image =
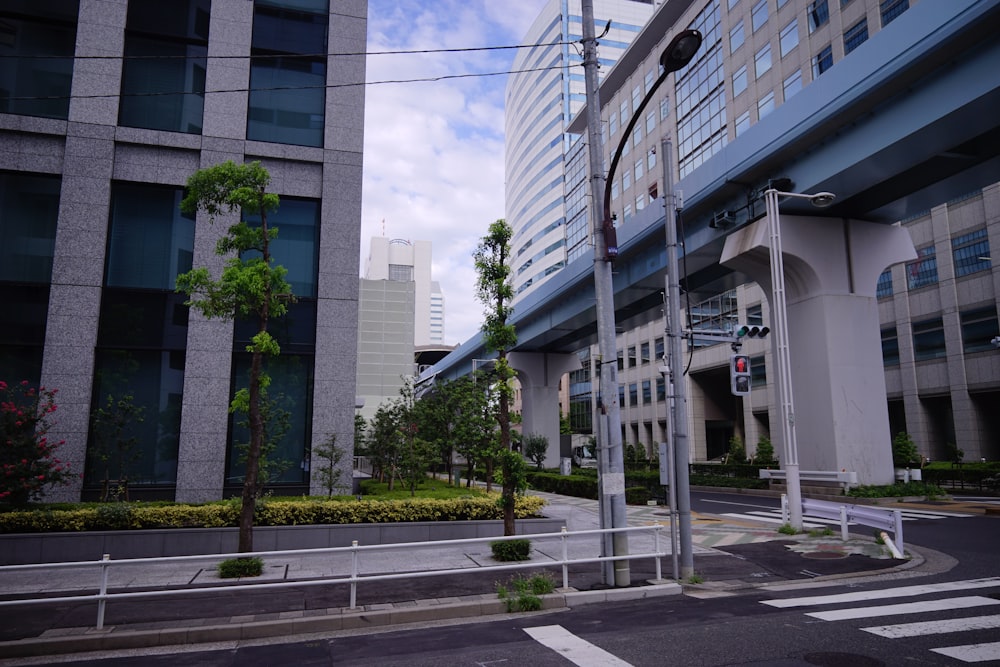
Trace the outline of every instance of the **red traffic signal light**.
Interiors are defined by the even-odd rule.
[[[740,396],[749,394],[751,389],[750,356],[738,353],[731,356],[730,370],[731,380],[731,394]]]

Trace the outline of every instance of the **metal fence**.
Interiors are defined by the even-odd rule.
[[[561,557],[543,562],[516,562],[487,566],[421,570],[376,574],[361,574],[363,558],[377,552],[404,551],[529,539],[525,536],[494,537],[372,545],[359,545],[356,540],[352,546],[312,549],[213,554],[113,560],[106,554],[101,560],[60,563],[0,566],[0,576],[10,572],[29,571],[59,571],[75,568],[93,568],[97,570],[96,582],[98,593],[50,597],[42,597],[0,601],[0,607],[41,604],[96,601],[97,605],[96,629],[103,629],[107,604],[111,601],[141,598],[155,598],[221,591],[248,590],[256,591],[292,587],[342,585],[350,585],[350,608],[357,608],[357,588],[359,583],[421,577],[431,577],[476,572],[510,571],[531,568],[561,566],[563,588],[569,588],[569,565],[651,558],[655,560],[656,578],[662,579],[661,558],[671,554],[660,547],[670,542],[660,540],[665,526],[648,526],[589,530],[569,532],[531,534],[530,540],[558,540],[561,545]],[[349,575],[264,583],[233,584],[149,590],[109,592],[109,576],[111,568],[155,565],[192,561],[221,560],[244,557],[349,556]],[[573,538],[598,536],[618,532],[652,532],[653,551],[617,556],[569,557],[569,540]],[[601,542],[598,538],[595,542],[595,552]]]

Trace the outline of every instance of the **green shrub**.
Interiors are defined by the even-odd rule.
[[[113,502],[99,505],[96,510],[97,517],[97,521],[108,529],[128,529],[132,527],[133,512],[131,504],[126,502]]]
[[[647,503],[652,497],[649,491],[644,487],[627,487],[625,490],[625,498],[627,504],[636,505],[646,505]]]
[[[261,576],[263,569],[263,560],[258,557],[239,557],[225,560],[219,563],[217,569],[218,573],[221,578],[231,578],[252,577]]]
[[[913,496],[939,496],[944,495],[945,491],[936,485],[923,482],[915,482],[903,483],[899,482],[892,485],[880,486],[863,485],[851,489],[847,492],[847,496],[863,498],[879,498]]]
[[[503,562],[530,560],[530,541],[526,539],[511,540],[499,541],[490,543],[491,548],[494,559]]]

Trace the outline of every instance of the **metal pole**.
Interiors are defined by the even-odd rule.
[[[603,412],[608,422],[606,444],[609,465],[599,472],[602,479],[602,500],[610,506],[611,528],[623,528],[627,526],[624,486],[624,460],[622,448],[620,407],[618,401],[615,320],[611,263],[608,257],[599,203],[603,202],[605,185],[600,125],[601,111],[599,96],[598,65],[593,0],[582,0],[582,24],[588,123],[589,162],[591,177],[591,196],[590,211],[593,223],[594,247],[594,273],[597,316],[598,343],[602,361],[601,386]],[[628,559],[614,561],[614,585],[621,587],[630,586],[630,572]],[[626,532],[616,532],[612,540],[615,557],[628,556],[628,538]]]
[[[676,221],[676,206],[673,179],[672,141],[664,136],[661,147],[664,181],[664,193],[667,266],[667,327],[666,332],[670,379],[673,390],[673,398],[670,402],[671,416],[673,451],[673,478],[676,489],[678,527],[680,547],[680,573],[682,578],[687,579],[694,575],[689,475],[689,447],[686,408],[686,385],[683,375],[683,356],[679,274],[680,246],[678,241]]]
[[[771,316],[775,336],[777,371],[776,385],[778,389],[784,447],[784,464],[791,527],[800,532],[803,527],[802,501],[797,447],[787,319],[787,309],[778,201],[779,191],[772,188],[765,191],[765,199],[769,236],[772,289]]]

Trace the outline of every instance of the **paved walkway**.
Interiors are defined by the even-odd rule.
[[[465,543],[448,547],[398,548],[362,554],[358,573],[396,576],[422,569],[456,569],[462,573],[431,577],[406,577],[358,583],[356,605],[351,608],[348,584],[331,584],[323,579],[344,579],[351,572],[351,555],[266,555],[264,576],[252,579],[253,589],[232,590],[233,580],[220,580],[214,570],[218,557],[156,563],[121,564],[110,568],[109,591],[142,597],[112,599],[107,602],[105,628],[96,630],[97,601],[62,600],[30,605],[0,606],[0,665],[5,657],[251,638],[308,633],[502,613],[507,610],[496,594],[496,585],[514,574],[484,569],[495,565],[487,543]],[[694,515],[692,535],[695,571],[702,583],[673,582],[670,556],[661,560],[661,580],[656,580],[655,559],[644,558],[631,561],[629,589],[605,586],[600,564],[580,564],[569,567],[569,587],[545,598],[546,606],[557,607],[684,593],[697,596],[728,594],[751,586],[795,580],[865,575],[921,566],[925,559],[918,553],[909,561],[893,560],[871,540],[781,535],[770,525]],[[98,583],[96,567],[70,568],[31,570],[0,568],[0,600],[94,594]],[[629,533],[629,553],[670,552],[669,513],[662,507],[628,507],[629,526],[664,526],[657,543],[652,533]],[[597,501],[540,493],[547,501],[545,516],[563,519],[570,532],[599,528]],[[532,538],[531,572],[546,571],[561,585],[561,568],[553,563],[563,556],[561,538]],[[596,558],[600,552],[599,535],[568,538],[567,549],[570,559]],[[187,593],[149,598],[148,592],[183,588]]]

